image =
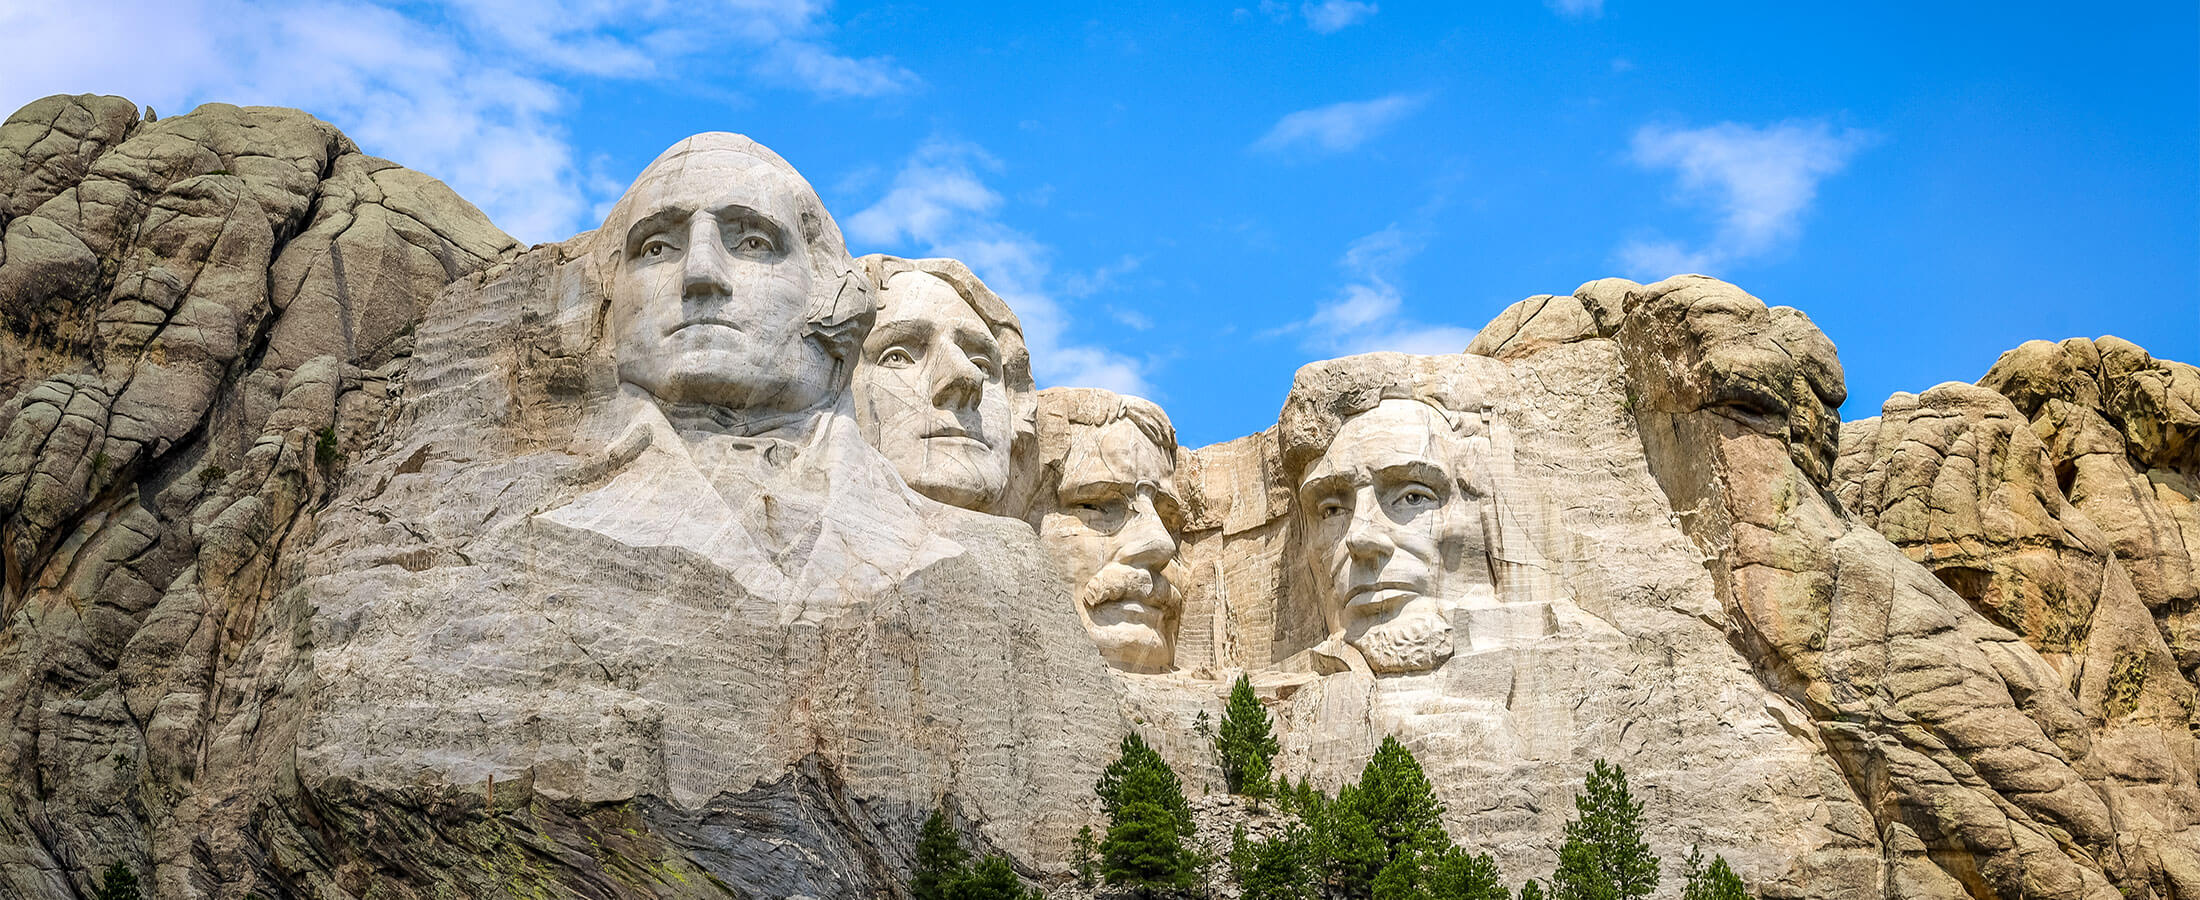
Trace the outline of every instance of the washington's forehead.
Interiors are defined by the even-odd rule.
[[[734,204],[783,216],[792,215],[799,198],[811,190],[805,181],[776,162],[734,149],[715,149],[687,153],[659,161],[644,171],[629,190],[628,199],[638,217],[663,208],[685,207],[712,209]]]

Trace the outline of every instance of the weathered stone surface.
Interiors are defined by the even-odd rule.
[[[1806,317],[1709,278],[1595,282],[1508,308],[1460,356],[1355,356],[1306,366],[1270,430],[1185,452],[1158,405],[1087,388],[1034,392],[1014,314],[954,260],[855,259],[799,172],[745,137],[702,134],[653,162],[597,231],[525,252],[437,182],[358,152],[329,126],[292,111],[216,106],[150,123],[119,97],[40,100],[0,128],[0,544],[5,560],[0,661],[0,893],[80,897],[107,861],[132,864],[160,897],[897,896],[920,822],[937,806],[973,844],[1060,888],[1077,827],[1098,822],[1091,784],[1127,728],[1142,732],[1198,788],[1222,783],[1197,727],[1243,671],[1276,717],[1280,774],[1334,787],[1393,734],[1421,758],[1463,843],[1495,855],[1511,883],[1548,871],[1582,773],[1595,758],[1622,763],[1647,807],[1650,845],[1671,862],[1693,843],[1725,856],[1762,897],[2200,897],[2200,753],[2194,750],[2196,371],[2110,339],[2019,347],[1981,382],[1895,396],[1876,419],[1839,424],[1845,388],[1833,347]],[[1240,818],[1215,796],[1198,802],[1210,830]]]
[[[135,106],[122,98],[58,97],[36,102],[0,127],[0,188],[7,255],[0,259],[0,384],[12,397],[0,411],[0,539],[6,543],[5,634],[0,637],[0,694],[12,726],[0,755],[6,786],[0,880],[17,896],[73,896],[106,861],[125,860],[150,877],[157,896],[194,896],[264,852],[238,832],[277,784],[280,770],[242,766],[241,748],[258,740],[268,691],[254,637],[263,632],[283,569],[350,448],[378,414],[389,370],[422,306],[449,280],[514,252],[514,243],[439,183],[359,154],[336,130],[297,111],[213,105],[159,122],[138,122]],[[315,328],[283,311],[335,307]]]

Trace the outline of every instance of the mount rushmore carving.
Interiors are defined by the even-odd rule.
[[[1028,878],[1060,884],[1097,775],[1125,731],[1141,732],[1196,786],[1220,781],[1194,730],[1244,672],[1277,722],[1279,775],[1336,785],[1393,735],[1423,760],[1456,836],[1518,872],[1548,869],[1579,773],[1598,757],[1622,763],[1650,803],[1650,844],[1669,859],[1700,843],[1767,897],[2200,897],[2194,537],[2200,534],[2200,373],[2111,338],[2020,347],[1981,382],[1894,396],[1877,419],[1840,423],[1846,391],[1835,349],[1804,315],[1699,275],[1645,285],[1611,279],[1513,304],[1456,355],[1369,354],[1307,365],[1265,432],[1186,450],[1159,404],[1090,388],[1038,388],[1015,312],[961,262],[855,254],[801,174],[747,137],[698,134],[651,162],[595,232],[523,249],[437,182],[361,153],[336,130],[297,111],[215,105],[155,122],[118,97],[48,97],[0,125],[1,541],[6,548],[0,882],[19,896],[81,896],[106,861],[126,860],[159,896],[877,896],[902,890],[920,822],[934,807]]]

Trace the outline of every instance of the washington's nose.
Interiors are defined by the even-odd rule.
[[[982,399],[986,373],[958,347],[949,346],[931,354],[935,361],[933,406],[940,409],[961,410],[975,408]]]
[[[699,219],[691,229],[688,245],[689,249],[684,258],[683,285],[683,296],[687,298],[728,296],[731,292],[731,279],[727,268],[729,263],[715,220],[706,216]]]
[[[1121,542],[1118,557],[1124,564],[1157,571],[1175,555],[1176,544],[1155,506],[1150,492],[1142,490],[1132,502],[1130,520],[1124,524],[1120,537]]]

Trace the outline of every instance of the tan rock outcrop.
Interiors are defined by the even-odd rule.
[[[1807,317],[1706,277],[1595,281],[1507,308],[1458,356],[1351,356],[1302,368],[1273,428],[1185,451],[1159,405],[1088,388],[1034,392],[1014,314],[954,260],[855,259],[802,175],[755,142],[722,132],[684,140],[648,168],[597,231],[524,251],[436,181],[369,156],[309,115],[215,105],[154,123],[121,98],[52,97],[0,125],[0,613],[0,894],[81,897],[107,861],[129,863],[158,897],[898,896],[922,819],[937,806],[974,845],[1060,887],[1078,826],[1097,823],[1091,785],[1126,729],[1142,731],[1195,790],[1221,781],[1197,726],[1244,672],[1275,716],[1279,774],[1333,788],[1393,735],[1419,756],[1462,844],[1494,855],[1510,883],[1548,872],[1581,775],[1597,758],[1622,764],[1646,807],[1649,844],[1670,862],[1695,844],[1725,857],[1761,897],[2200,897],[2200,751],[2195,751],[2197,371],[2112,339],[2021,346],[1981,382],[1895,396],[1876,419],[1840,424],[1846,386],[1832,345]]]

